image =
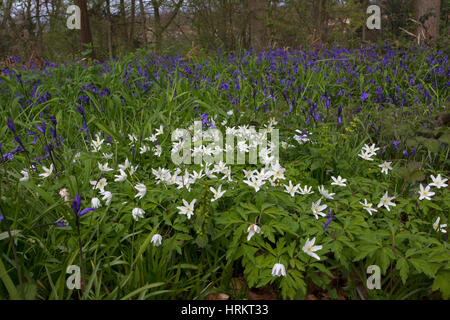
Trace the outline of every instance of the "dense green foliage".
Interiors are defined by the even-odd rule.
[[[0,82],[0,182],[0,238],[0,298],[57,299],[201,299],[211,292],[226,292],[233,298],[247,298],[247,291],[237,292],[230,287],[231,279],[243,276],[249,288],[273,285],[282,299],[302,299],[316,287],[335,299],[342,295],[352,299],[448,299],[450,292],[449,246],[446,233],[433,226],[439,216],[441,225],[447,223],[450,204],[447,187],[433,187],[431,200],[419,199],[420,186],[427,186],[439,174],[448,178],[450,133],[447,125],[435,119],[448,107],[448,57],[442,53],[416,48],[374,48],[360,50],[290,51],[245,52],[240,55],[218,55],[212,58],[196,61],[145,55],[130,55],[124,60],[86,66],[80,64],[48,65],[45,70],[5,70]],[[258,192],[244,182],[243,170],[262,169],[263,165],[226,164],[231,170],[231,182],[217,171],[217,178],[203,177],[191,185],[189,190],[155,180],[153,169],[168,168],[172,174],[177,167],[171,160],[171,134],[177,128],[187,128],[197,120],[226,132],[226,127],[249,125],[280,129],[280,162],[285,179],[267,180]],[[67,290],[66,283],[68,265],[80,265],[80,251],[83,257],[85,290]],[[381,269],[381,290],[368,290],[366,268],[377,264]],[[71,207],[76,194],[81,195],[81,209],[91,207],[94,196],[102,199],[100,207],[78,218]],[[283,187],[289,183],[312,186],[313,194],[291,196]],[[333,218],[312,215],[311,205],[320,199],[331,211]],[[302,250],[307,239],[314,239],[320,246],[319,261]],[[179,215],[183,199],[196,202],[193,216]],[[111,191],[112,201],[108,204],[96,188],[101,178],[108,180],[104,190]],[[379,148],[371,161],[358,155],[365,144]],[[114,181],[127,158],[136,171],[131,174],[127,165],[125,181]],[[272,269],[275,263],[284,264],[286,277],[272,276]],[[386,192],[396,205],[388,207],[375,207]],[[181,173],[204,170],[204,165],[180,165]],[[247,241],[248,227],[255,223],[262,229]],[[221,198],[213,202],[211,188],[227,190]],[[370,214],[361,205],[365,198],[378,210]],[[347,178],[346,186],[331,185],[332,177]],[[328,200],[317,190],[322,185],[335,196]],[[380,166],[386,161],[392,162],[392,170],[382,174]],[[146,185],[146,195],[136,197],[138,183]],[[137,208],[144,210],[143,218],[133,219],[132,211]],[[162,246],[153,246],[154,234],[162,235]],[[101,171],[98,165],[106,162],[114,171]],[[52,165],[54,170],[47,178],[39,175]],[[29,179],[21,182],[22,170],[29,170]],[[68,222],[67,226],[55,225],[62,217]],[[145,140],[156,133],[158,140]]]

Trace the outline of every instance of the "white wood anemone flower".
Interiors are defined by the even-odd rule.
[[[91,183],[89,184],[93,185],[93,189],[95,190],[96,189],[100,190],[100,193],[102,193],[107,185],[107,180],[104,178],[102,178],[97,181],[94,180],[89,182]]]
[[[127,175],[124,170],[120,169],[119,168],[119,173],[121,174],[117,175],[113,175],[115,176],[115,180],[113,181],[118,182],[122,182],[126,180],[127,179]]]
[[[371,157],[375,155],[376,154],[372,153],[365,151],[367,152],[361,152],[358,156],[365,160],[371,161],[375,160]]]
[[[46,178],[49,177],[52,173],[54,168],[53,164],[50,164],[50,167],[48,168],[44,166],[42,168],[44,171],[45,172],[38,175],[42,177],[42,178]]]
[[[334,182],[331,183],[331,185],[336,185],[345,187],[346,186],[345,181],[346,183],[347,179],[344,179],[340,176],[339,176],[336,178],[333,176],[331,177]]]
[[[372,153],[374,155],[377,153],[375,152],[381,148],[379,148],[375,147],[375,144],[373,144],[370,146],[369,147],[366,143],[362,149],[363,150],[367,152],[368,153]]]
[[[20,178],[19,181],[21,182],[25,182],[29,181],[29,172],[27,170],[23,170],[22,169],[21,174],[24,176]]]
[[[278,277],[282,276],[286,276],[286,273],[284,265],[280,263],[277,263],[273,266],[272,271],[272,276],[276,276]]]
[[[193,214],[194,216],[194,207],[196,200],[197,199],[193,199],[189,204],[185,199],[182,199],[184,206],[178,207],[177,207],[179,210],[179,214],[187,215],[187,218],[190,219]]]
[[[300,186],[299,189],[298,193],[302,195],[305,195],[312,194],[315,192],[313,191],[312,190],[312,186],[309,186],[305,185],[303,189]]]
[[[434,181],[428,185],[430,186],[434,186],[438,188],[439,190],[441,187],[445,187],[449,186],[445,183],[448,179],[442,179],[441,175],[439,173],[437,177],[435,177],[432,175],[431,174],[431,179]]]
[[[309,238],[308,238],[303,248],[302,249],[305,253],[314,258],[318,260],[320,260],[320,257],[314,252],[322,249],[322,247],[321,245],[315,246],[314,245],[316,238],[313,238],[310,242]]]
[[[115,170],[111,168],[109,168],[108,162],[104,163],[106,164],[101,164],[99,161],[98,166],[99,170],[102,172],[107,172]]]
[[[257,233],[261,233],[261,231],[260,227],[255,224],[252,224],[248,227],[247,232],[248,232],[247,241],[251,241],[249,240]]]
[[[112,197],[112,193],[109,191],[103,191],[99,193],[103,196],[102,199],[104,202],[105,200],[105,204],[108,205],[111,203]]]
[[[135,196],[136,197],[134,198],[139,197],[139,199],[142,199],[145,195],[147,191],[146,186],[144,184],[140,183],[136,185],[135,188],[138,192]]]
[[[388,191],[386,191],[386,192],[382,198],[381,198],[380,202],[377,207],[380,208],[384,206],[389,212],[390,210],[389,206],[396,206],[396,205],[392,200],[396,198],[394,197],[389,197],[388,195]]]
[[[377,212],[377,209],[373,208],[372,207],[373,204],[372,203],[368,203],[366,198],[365,200],[364,198],[364,203],[360,202],[359,203],[363,206],[363,210],[364,208],[371,216],[372,214],[372,212]]]
[[[388,174],[389,170],[390,170],[394,169],[391,166],[392,162],[388,162],[386,161],[382,164],[381,164],[377,166],[381,168],[381,172],[385,174]]]
[[[156,234],[152,237],[151,242],[155,247],[156,247],[160,246],[162,243],[162,236],[160,234]]]
[[[322,196],[323,196],[328,199],[334,200],[333,195],[334,197],[335,193],[329,193],[328,190],[325,189],[323,185],[322,185],[318,187],[318,189]]]
[[[265,184],[265,182],[260,179],[253,177],[249,180],[244,180],[242,181],[251,187],[252,187],[256,190],[254,191],[257,192],[259,191],[261,186]]]
[[[447,226],[447,224],[439,224],[440,220],[440,217],[438,217],[434,223],[433,225],[433,229],[436,231],[439,231],[443,233],[447,233],[446,229],[445,229]]]
[[[431,192],[430,190],[430,186],[429,185],[424,188],[422,184],[420,184],[420,190],[418,191],[419,195],[419,200],[424,200],[422,199],[431,200],[431,197],[435,195],[435,192]]]
[[[130,163],[128,159],[127,157],[123,165],[121,164],[119,164],[118,168],[119,166],[119,169],[125,170],[124,171],[130,167]]]
[[[289,185],[285,185],[284,183],[284,187],[286,188],[285,192],[290,194],[292,198],[293,197],[294,197],[297,192],[298,192],[298,188],[301,186],[298,184],[294,186],[292,183],[292,181],[289,181]]]
[[[319,199],[315,204],[313,201],[311,209],[316,219],[318,219],[318,215],[322,216],[323,217],[327,215],[321,211],[325,210],[327,207],[327,205],[320,205],[321,203],[321,199]]]
[[[222,191],[221,189],[222,185],[219,185],[219,188],[217,190],[212,187],[210,187],[210,191],[213,192],[214,196],[214,198],[210,200],[212,201],[210,202],[212,202],[219,199],[220,198],[221,198],[226,191]]]
[[[93,197],[95,198],[92,198],[91,203],[92,207],[96,209],[97,208],[101,207],[101,203],[99,199],[97,197]]]
[[[140,208],[134,208],[132,211],[132,216],[137,222],[139,218],[144,218],[143,214],[146,212],[142,209]]]

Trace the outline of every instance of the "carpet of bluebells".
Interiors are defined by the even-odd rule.
[[[157,56],[142,51],[121,59],[102,63],[86,62],[46,63],[43,69],[34,68],[0,69],[0,299],[195,299],[216,298],[247,299],[254,290],[271,290],[277,299],[303,299],[311,296],[322,299],[448,299],[450,295],[450,261],[447,231],[450,203],[448,191],[450,131],[440,117],[447,112],[449,80],[448,55],[421,47],[393,48],[387,45],[362,49],[341,48],[252,51],[192,58]],[[279,145],[272,141],[258,151],[258,164],[236,164],[222,160],[175,164],[171,155],[185,149],[205,160],[230,149],[209,143],[212,129],[241,138],[232,151],[247,153],[278,129]],[[78,266],[81,274],[80,289],[67,287],[70,266]],[[370,286],[370,266],[379,267],[380,289]],[[204,134],[200,146],[190,139],[198,122]]]

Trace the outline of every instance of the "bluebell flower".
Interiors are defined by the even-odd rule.
[[[52,143],[47,143],[49,144],[44,145],[44,150],[49,153],[54,150],[54,147]]]
[[[64,219],[66,218],[61,218],[54,223],[54,224],[59,227],[63,227],[68,226],[68,222]]]
[[[21,148],[20,152],[27,152],[27,151],[22,142],[20,137],[18,136],[14,136],[15,141],[19,143],[19,145]]]
[[[41,127],[37,125],[34,126],[39,130],[37,131],[41,132],[44,136],[45,134],[46,128],[46,124],[47,123],[43,122],[41,123]]]
[[[54,127],[55,126],[56,128],[57,122],[56,117],[54,116],[50,116],[50,119]]]
[[[326,216],[329,218],[325,224],[323,230],[325,231],[329,224],[330,224],[334,217],[334,215],[329,211],[330,213]]]
[[[80,194],[76,194],[75,197],[74,202],[73,200],[72,207],[73,211],[78,219],[82,216],[91,211],[93,211],[96,209],[92,208],[87,208],[83,210],[80,213],[81,203],[81,196]]]
[[[363,102],[367,100],[369,96],[368,93],[364,92],[362,92],[360,96],[360,97]]]
[[[226,82],[222,82],[219,87],[219,90],[226,90],[230,89],[230,87],[228,83]]]
[[[398,152],[399,150],[397,146],[401,143],[398,141],[393,141],[392,143],[397,150]]]
[[[3,161],[10,160],[14,159],[14,153],[7,153],[3,155]]]
[[[80,104],[77,108],[77,110],[84,118],[85,112],[84,107],[81,105]]]
[[[16,130],[13,119],[8,117],[7,120],[7,126],[11,132],[12,131],[14,133],[16,133]]]

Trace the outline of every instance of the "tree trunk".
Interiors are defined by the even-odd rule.
[[[147,37],[146,35],[147,35],[146,25],[145,10],[143,2],[143,0],[139,0],[139,6],[141,19],[143,34],[144,32],[144,39],[148,38]]]
[[[130,26],[130,30],[128,40],[128,47],[129,49],[133,49],[134,47],[133,41],[134,33],[135,13],[135,0],[131,0],[131,15]]]
[[[127,26],[126,15],[125,4],[124,0],[120,0],[120,7],[121,23],[121,27],[123,35],[124,40],[123,38],[125,44],[128,44],[128,37]]]
[[[81,19],[80,39],[82,50],[86,50],[86,46],[90,45],[92,50],[91,49],[90,57],[94,59],[95,57],[93,46],[91,30],[90,29],[89,19],[86,0],[78,0],[74,2],[80,7]]]
[[[161,53],[162,45],[162,30],[160,14],[159,2],[154,0],[152,0],[152,4],[154,12],[154,25],[155,45],[155,50],[157,53]]]
[[[40,1],[38,0],[36,0],[36,15],[37,27],[36,34],[37,44],[36,46],[39,53],[39,55],[42,51],[42,32],[40,12]]]
[[[31,0],[27,0],[26,11],[25,17],[26,21],[26,28],[28,39],[27,38],[28,46],[28,51],[29,49],[28,55],[29,53],[30,55],[34,48],[34,35],[33,24],[31,16]]]
[[[225,49],[229,50],[228,38],[228,34],[227,29],[228,31],[227,22],[227,13],[228,1],[226,0],[222,0],[224,1],[220,1],[220,17],[219,32],[219,36]]]
[[[160,9],[161,5],[161,1],[155,0],[151,0],[154,12],[154,30],[153,32],[155,36],[155,49],[157,53],[161,53],[162,47],[163,34],[172,22],[178,13],[182,5],[184,0],[179,0],[175,4],[175,6],[172,13],[165,24],[162,23]]]
[[[415,8],[416,18],[423,23],[423,26],[419,26],[417,31],[419,36],[422,35],[427,38],[435,39],[439,37],[439,31],[441,0],[416,0],[415,4]]]
[[[250,32],[249,30],[250,45],[259,50],[264,47],[265,39],[265,1],[259,0],[249,0],[249,24]]]
[[[107,0],[106,4],[107,6],[107,13],[108,27],[107,25],[108,31],[107,30],[108,37],[108,47],[109,59],[113,59],[112,40],[112,30],[111,15],[110,0]]]

